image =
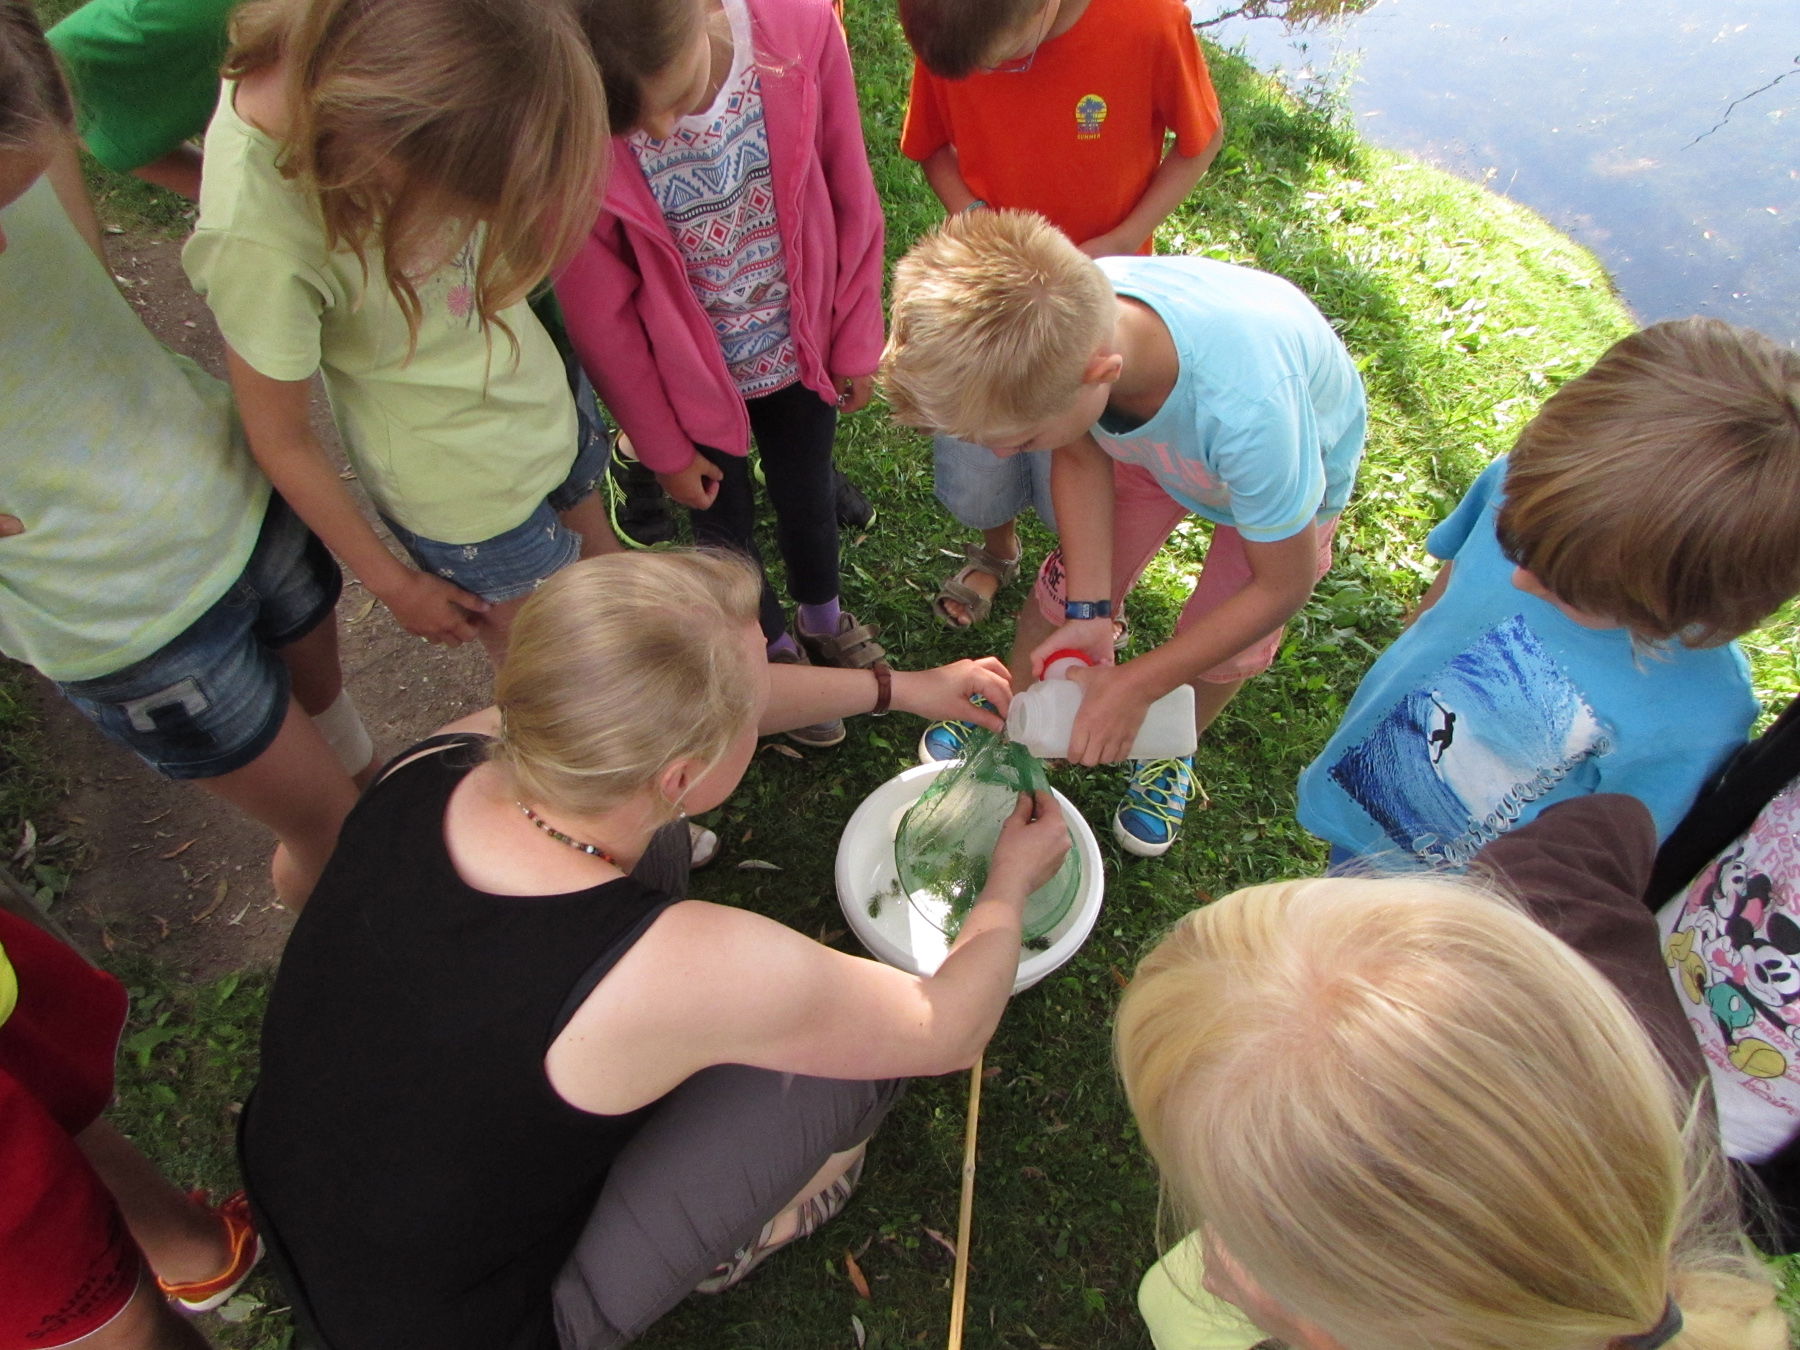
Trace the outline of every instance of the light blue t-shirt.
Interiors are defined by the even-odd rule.
[[[1464,866],[1482,846],[1560,800],[1595,792],[1623,792],[1642,800],[1654,816],[1660,838],[1671,832],[1722,758],[1743,743],[1759,711],[1744,656],[1735,643],[1695,650],[1678,645],[1635,651],[1626,629],[1584,629],[1551,604],[1517,589],[1495,531],[1507,462],[1504,456],[1484,471],[1455,511],[1428,536],[1428,552],[1455,565],[1444,595],[1382,654],[1364,678],[1333,738],[1300,777],[1298,819],[1309,831],[1355,854],[1399,865]]]
[[[1118,294],[1146,303],[1163,320],[1176,346],[1180,368],[1176,386],[1154,418],[1125,431],[1104,420],[1092,429],[1099,446],[1114,459],[1143,466],[1176,501],[1209,520],[1236,527],[1251,542],[1272,542],[1292,537],[1311,520],[1340,513],[1351,495],[1366,429],[1366,400],[1355,363],[1326,319],[1299,288],[1272,274],[1201,257],[1104,257],[1099,264]]]

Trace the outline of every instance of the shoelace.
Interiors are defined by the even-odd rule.
[[[1192,789],[1192,770],[1185,761],[1178,759],[1141,761],[1128,788],[1129,803],[1132,808],[1159,818],[1169,825],[1178,824]]]

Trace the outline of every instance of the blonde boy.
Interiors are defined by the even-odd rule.
[[[1362,384],[1349,354],[1319,311],[1292,284],[1266,273],[1191,256],[1090,259],[1039,216],[985,210],[953,218],[918,243],[896,269],[892,327],[880,374],[897,419],[987,446],[996,456],[1053,452],[1052,489],[1063,542],[1040,571],[1035,598],[1022,611],[1011,664],[1018,689],[1040,676],[1046,656],[1062,648],[1083,651],[1096,666],[1078,675],[1086,690],[1068,758],[1087,765],[1124,759],[1150,704],[1182,683],[1195,686],[1197,725],[1204,731],[1246,679],[1271,665],[1284,628],[1330,565],[1332,534],[1360,462],[1366,414]],[[1192,514],[1214,524],[1206,564],[1171,641],[1121,665],[1113,665],[1113,612],[1173,529]],[[1113,823],[1121,847],[1144,856],[1159,856],[1172,844],[1194,784],[1190,761],[1140,761]],[[955,728],[933,727],[921,747],[933,759],[955,754]]]

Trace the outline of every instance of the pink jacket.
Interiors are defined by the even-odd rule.
[[[790,293],[791,329],[804,385],[835,403],[833,377],[873,373],[883,345],[881,293],[885,225],[867,159],[847,46],[829,0],[749,0],[770,150],[771,170]],[[677,472],[692,462],[695,442],[741,456],[749,451],[750,429],[745,404],[728,372],[719,341],[688,280],[682,256],[626,140],[616,137],[603,207],[591,233],[555,285],[570,337],[595,389],[646,465],[659,472]]]

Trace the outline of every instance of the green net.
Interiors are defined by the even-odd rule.
[[[982,729],[972,737],[964,757],[939,773],[903,818],[895,840],[897,871],[908,900],[925,918],[954,939],[985,884],[995,843],[1021,792],[1050,790],[1042,763],[1024,747]],[[1082,884],[1079,852],[1072,847],[1056,875],[1028,897],[1024,917],[1024,937],[1028,945],[1037,943],[1061,921],[1073,903]]]

